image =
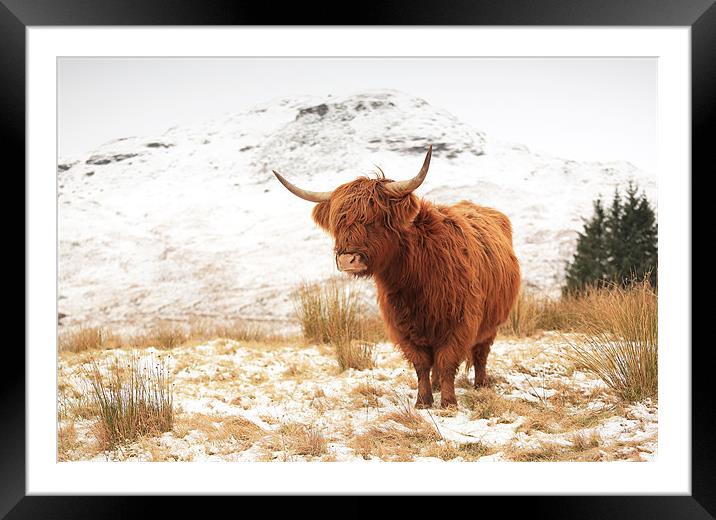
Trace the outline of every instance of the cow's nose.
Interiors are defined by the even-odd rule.
[[[337,260],[338,268],[342,271],[357,271],[364,270],[366,267],[362,260],[361,255],[357,253],[338,254]]]

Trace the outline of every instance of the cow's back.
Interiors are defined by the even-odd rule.
[[[482,236],[488,234],[493,237],[502,234],[509,244],[512,245],[512,227],[509,218],[503,213],[492,208],[478,205],[464,199],[451,207],[456,210],[466,218],[476,233]]]

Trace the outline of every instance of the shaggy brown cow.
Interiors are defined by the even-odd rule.
[[[383,177],[375,179],[362,177],[338,187],[332,192],[310,192],[296,187],[274,171],[277,178],[291,192],[306,200],[318,203],[312,213],[315,222],[334,237],[337,269],[358,276],[371,276],[375,279],[379,304],[389,337],[415,367],[418,380],[417,407],[431,407],[433,400],[430,373],[432,367],[433,383],[440,386],[442,407],[457,405],[454,389],[454,377],[461,362],[467,359],[475,366],[475,387],[486,384],[486,362],[498,326],[506,320],[519,291],[520,269],[512,247],[511,224],[505,215],[495,210],[465,201],[452,205],[438,205],[418,198],[412,193],[425,179],[431,159],[431,145],[419,174],[411,180],[397,182]]]

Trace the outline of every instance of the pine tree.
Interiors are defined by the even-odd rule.
[[[604,210],[600,198],[594,202],[594,214],[590,220],[586,221],[583,232],[579,233],[576,252],[572,261],[567,267],[565,292],[581,291],[588,286],[598,286],[608,282],[615,282],[627,287],[634,279],[642,280],[647,274],[653,286],[657,284],[658,232],[655,213],[645,195],[639,196],[637,186],[630,182],[626,189],[625,198],[616,189],[608,211]]]
[[[618,278],[621,271],[621,259],[625,256],[624,233],[621,223],[623,218],[623,208],[621,196],[616,188],[614,194],[605,225],[605,245],[607,252],[608,258],[607,279],[614,280]]]
[[[635,218],[638,223],[638,227],[640,231],[634,238],[634,248],[638,253],[635,258],[635,276],[641,279],[648,274],[650,281],[653,286],[657,286],[658,246],[658,226],[655,213],[648,201],[645,195],[642,194],[635,209]]]
[[[567,291],[581,291],[588,285],[599,285],[609,278],[609,263],[607,241],[607,217],[600,198],[594,202],[594,214],[591,219],[585,222],[584,231],[578,234],[577,250],[573,260],[567,269]]]

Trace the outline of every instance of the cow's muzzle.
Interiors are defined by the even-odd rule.
[[[366,265],[364,256],[359,253],[342,253],[336,255],[336,265],[340,271],[352,273],[359,273],[367,270],[368,266]]]

